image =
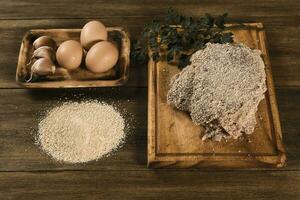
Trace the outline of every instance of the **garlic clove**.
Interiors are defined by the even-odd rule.
[[[55,66],[51,60],[45,58],[41,58],[37,60],[36,60],[34,64],[33,64],[31,69],[38,75],[45,75],[54,74],[55,70]]]
[[[31,72],[30,77],[26,82],[30,82],[32,79],[34,75],[43,76],[47,75],[51,75],[55,73],[56,67],[51,60],[50,60],[46,58],[39,58],[39,59],[35,61],[31,68]]]
[[[36,50],[37,49],[40,47],[45,46],[51,47],[52,49],[56,49],[56,44],[54,40],[48,36],[42,36],[38,38],[33,42],[33,45]]]
[[[33,52],[33,56],[31,57],[40,58],[47,58],[52,61],[54,62],[56,58],[55,53],[55,52],[51,47],[45,46],[41,46],[43,47],[40,47]]]
[[[33,60],[41,58],[45,58],[51,60],[53,63],[56,59],[54,50],[50,47],[46,46],[41,46],[43,47],[40,47],[34,51],[32,56],[28,64],[27,63],[27,67],[29,65],[33,62]]]

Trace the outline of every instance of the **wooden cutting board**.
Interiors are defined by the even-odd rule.
[[[188,114],[177,110],[168,105],[166,101],[166,97],[169,87],[169,83],[172,76],[179,72],[178,67],[169,65],[165,62],[160,62],[156,63],[152,60],[149,61],[148,68],[148,154],[148,167],[159,168],[165,167],[174,168],[187,168],[191,167],[202,168],[238,168],[283,167],[285,164],[286,156],[282,141],[282,135],[273,82],[270,63],[265,40],[265,33],[261,22],[241,25],[230,25],[230,29],[234,34],[234,38],[235,42],[241,42],[253,49],[261,49],[266,67],[267,83],[268,90],[265,94],[265,98],[259,105],[257,116],[257,124],[253,134],[236,140],[231,140],[219,142],[208,140],[202,141],[201,139],[204,134],[204,128],[193,124]]]

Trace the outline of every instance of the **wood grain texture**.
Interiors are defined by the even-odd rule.
[[[167,104],[166,96],[169,89],[170,81],[173,76],[179,72],[178,67],[169,65],[165,62],[154,63],[151,59],[149,64],[148,119],[148,166],[156,168],[169,167],[187,168],[191,167],[208,168],[222,168],[226,167],[233,168],[248,168],[268,167],[283,167],[285,164],[286,156],[282,141],[282,135],[275,94],[271,69],[268,53],[265,42],[265,34],[261,23],[254,23],[252,24],[245,24],[247,27],[239,28],[231,28],[234,35],[235,42],[241,42],[253,49],[260,49],[266,66],[266,84],[268,89],[265,95],[265,99],[261,101],[258,108],[256,120],[257,124],[253,134],[238,140],[233,140],[217,142],[201,140],[205,132],[205,128],[194,124],[186,113],[179,111]]]
[[[273,199],[287,199],[296,200],[300,198],[300,172],[285,171],[280,173],[259,171],[239,173],[237,172],[211,172],[211,173],[196,171],[107,171],[103,172],[38,172],[34,173],[26,172],[9,173],[5,172],[0,173],[0,192],[2,199],[115,199],[125,200],[140,199],[180,199],[184,200],[195,199],[229,199],[234,200]]]
[[[268,45],[270,52],[270,59],[272,64],[275,86],[300,86],[299,75],[300,77],[300,67],[299,69],[300,59],[299,54],[300,38],[297,36],[300,35],[300,19],[296,16],[264,16],[256,14],[258,16],[246,16],[242,17],[238,16],[230,15],[232,21],[242,21],[246,22],[256,21],[260,21],[264,23],[268,41]],[[4,47],[6,51],[0,51],[0,88],[15,88],[19,87],[15,80],[15,74],[17,63],[18,53],[22,38],[27,31],[31,29],[50,28],[81,28],[89,19],[83,18],[81,19],[53,19],[31,20],[0,20],[0,46]],[[121,25],[127,29],[130,34],[131,39],[136,39],[145,24],[151,21],[152,17],[134,17],[106,17],[95,18],[101,20],[108,26],[119,26]],[[132,87],[132,86],[136,87],[147,86],[147,69],[146,64],[131,63],[130,70],[130,77],[127,86]]]
[[[103,0],[99,1],[95,0],[78,1],[66,0],[62,2],[59,0],[45,1],[41,2],[38,0],[27,0],[26,2],[19,0],[14,0],[6,1],[2,0],[0,11],[0,19],[25,19],[56,18],[96,18],[104,16],[109,17],[122,16],[160,16],[165,14],[165,10],[171,6],[179,10],[184,14],[189,15],[198,15],[202,13],[208,12],[212,13],[229,12],[238,18],[262,16],[270,17],[298,15],[300,7],[298,0],[265,0],[262,2],[259,0],[242,1],[238,0],[226,0],[222,1],[218,0],[213,1],[209,0],[204,0],[200,1],[196,0],[191,0],[187,1],[183,0],[123,0],[107,1]]]
[[[146,108],[146,89],[142,89],[130,88],[126,89],[122,88],[104,88],[94,89],[71,89],[67,90],[61,89],[41,90],[1,90],[0,97],[0,171],[11,171],[60,170],[69,170],[73,169],[77,170],[81,169],[102,170],[142,169],[146,166]],[[102,159],[100,162],[91,162],[87,164],[78,165],[62,164],[55,162],[41,151],[34,143],[34,139],[36,134],[38,123],[45,111],[67,100],[74,101],[80,101],[83,99],[104,101],[115,105],[120,111],[125,118],[129,126],[129,133],[126,142],[122,148],[110,157]]]
[[[46,171],[69,170],[91,170],[95,171],[112,170],[146,170],[147,158],[147,88],[112,88],[101,88],[97,89],[72,89],[66,90],[62,89],[56,90],[34,90],[12,89],[0,89],[0,171]],[[100,99],[116,103],[122,109],[133,116],[130,121],[134,126],[123,147],[112,156],[99,161],[81,165],[74,165],[60,164],[53,161],[47,156],[40,151],[38,147],[34,145],[34,136],[40,116],[40,113],[58,104],[64,99],[79,100],[83,97],[89,99]],[[300,139],[300,114],[299,116],[300,108],[300,90],[279,88],[277,94],[279,109],[281,116],[284,143],[286,144],[288,163],[287,167],[279,170],[300,170],[300,150],[298,142]],[[265,170],[271,170],[266,167]],[[205,169],[209,171],[214,169]]]
[[[199,0],[117,0],[113,1],[97,0],[74,1],[68,0],[61,1],[55,0],[48,1],[34,0],[0,0],[0,47],[0,120],[0,199],[188,199],[299,199],[300,183],[299,179],[300,161],[300,148],[299,144],[300,128],[300,89],[300,67],[299,47],[300,43],[300,2],[296,0],[251,0],[247,1],[233,0]],[[147,66],[131,63],[129,81],[124,87],[110,91],[105,89],[71,90],[28,90],[18,89],[19,85],[15,81],[15,74],[19,49],[23,35],[30,29],[53,28],[81,28],[88,20],[97,19],[102,21],[108,26],[123,26],[129,31],[133,40],[137,37],[143,26],[155,17],[162,18],[170,5],[184,14],[198,16],[206,12],[217,14],[229,12],[230,21],[249,22],[261,21],[265,25],[277,96],[288,160],[288,167],[279,169],[264,169],[264,171],[215,171],[208,169],[204,173],[197,170],[182,171],[174,170],[146,170],[147,138]],[[46,156],[39,151],[33,143],[33,136],[29,134],[31,129],[37,126],[38,113],[58,102],[60,98],[79,95],[77,99],[86,96],[94,99],[102,98],[108,94],[109,98],[120,101],[120,106],[134,114],[136,122],[135,127],[123,148],[111,157],[84,165],[63,165],[53,162]]]

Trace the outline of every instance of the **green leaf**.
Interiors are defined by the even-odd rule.
[[[224,29],[225,28],[224,23],[225,25],[225,18],[226,18],[228,14],[226,13],[222,15],[216,17],[215,22],[216,26],[219,28]]]
[[[208,27],[213,27],[214,23],[214,19],[210,14],[206,13],[205,12],[204,20],[205,22]]]
[[[139,40],[134,42],[131,46],[131,57],[133,61],[146,62],[148,57],[148,48],[152,53],[152,57],[154,61],[165,59],[169,62],[174,61],[178,61],[180,69],[189,64],[189,59],[192,53],[205,47],[207,42],[222,43],[229,43],[233,42],[232,33],[224,31],[227,14],[220,15],[214,18],[214,17],[207,13],[203,17],[195,18],[181,15],[171,8],[169,8],[164,20],[158,20],[154,19],[151,23],[145,25]],[[171,25],[177,25],[181,27],[180,29]]]
[[[154,61],[158,61],[159,59],[159,53],[155,51],[155,52],[152,53],[152,58]]]
[[[174,55],[175,51],[168,51],[167,56],[166,60],[167,58],[167,62],[171,62],[174,58]]]
[[[203,49],[205,47],[205,43],[201,40],[198,40],[198,41],[194,43],[195,50],[196,49]]]
[[[230,43],[234,42],[233,37],[233,33],[229,32],[225,33],[224,33],[222,37],[223,44],[224,43]]]
[[[190,64],[190,56],[186,55],[187,54],[182,54],[179,59],[179,63],[178,67],[181,69]]]

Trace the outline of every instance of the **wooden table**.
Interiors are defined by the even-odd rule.
[[[192,0],[164,1],[158,0],[98,1],[88,0],[84,1],[56,0],[51,1],[29,0],[25,1],[15,0],[6,1],[0,0],[0,6],[0,153],[0,199],[188,199],[300,199],[300,47],[300,0],[254,0],[240,1],[236,0],[216,1],[206,0],[200,1]],[[129,30],[132,38],[136,38],[145,23],[149,22],[153,17],[162,18],[166,10],[170,5],[184,14],[195,16],[208,12],[214,14],[229,12],[231,21],[248,22],[263,22],[265,26],[269,47],[285,144],[288,158],[287,167],[282,169],[222,170],[152,170],[146,168],[147,104],[147,65],[131,65],[130,80],[126,86],[112,89],[93,89],[81,90],[75,89],[61,90],[29,90],[20,88],[15,82],[15,72],[20,44],[22,38],[27,30],[37,28],[80,28],[91,19],[99,19],[109,26],[124,26]],[[119,100],[119,105],[134,115],[135,125],[123,148],[112,156],[99,161],[81,165],[73,165],[59,164],[51,160],[34,145],[34,136],[30,133],[37,128],[39,113],[58,102],[60,98],[78,95],[94,99],[115,99]]]

